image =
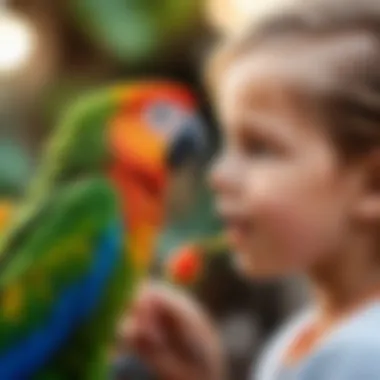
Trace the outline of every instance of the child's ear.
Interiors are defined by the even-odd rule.
[[[357,206],[355,209],[357,218],[363,222],[376,222],[380,221],[380,149],[369,154],[363,162],[362,170],[364,171],[362,189],[358,201]]]

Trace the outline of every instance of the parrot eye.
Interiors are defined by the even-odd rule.
[[[158,123],[158,124],[167,122],[170,118],[172,111],[170,106],[164,103],[160,103],[156,105],[150,110],[150,117],[152,121]]]
[[[159,131],[163,132],[168,133],[177,127],[181,120],[184,116],[180,110],[176,108],[172,105],[168,103],[162,102],[158,102],[149,108],[147,112],[147,119],[149,124]]]

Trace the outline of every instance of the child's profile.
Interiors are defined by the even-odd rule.
[[[211,175],[211,183],[216,195],[217,208],[226,225],[226,231],[235,254],[237,266],[242,274],[253,279],[271,279],[301,273],[308,276],[315,292],[315,307],[290,322],[269,347],[256,378],[262,380],[300,379],[369,380],[380,379],[380,262],[379,258],[380,196],[380,3],[376,0],[309,0],[292,5],[289,9],[264,21],[260,27],[230,42],[216,54],[209,68],[209,81],[221,126],[223,145]],[[164,330],[151,313],[152,323],[162,335]],[[210,371],[197,379],[210,379]],[[198,345],[207,345],[198,334]],[[183,379],[187,379],[185,371],[180,372]],[[214,358],[213,364],[223,362]]]

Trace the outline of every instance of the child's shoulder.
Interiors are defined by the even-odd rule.
[[[325,349],[327,351],[333,350],[335,352],[339,351],[347,354],[351,352],[358,354],[358,351],[364,352],[368,350],[376,349],[376,355],[380,363],[380,331],[379,327],[380,323],[380,301],[371,305],[364,310],[358,313],[343,323],[329,341],[328,339]]]
[[[345,323],[332,335],[330,339],[327,339],[320,349],[306,361],[302,367],[302,375],[299,379],[307,379],[316,374],[322,379],[333,378],[337,380],[376,379],[380,379],[380,303],[361,313],[360,313]]]
[[[359,376],[364,369],[368,374],[375,374],[380,380],[380,301],[359,313],[340,325],[329,337],[324,340],[317,350],[316,350],[302,362],[299,368],[304,375],[299,378],[306,379],[312,374],[321,373],[322,378],[333,378],[338,380],[343,379],[357,379],[353,377],[347,377],[350,372]],[[312,308],[301,312],[290,318],[270,340],[265,349],[259,363],[258,379],[270,379],[275,378],[274,373],[278,372],[282,366],[281,360],[285,350],[299,331],[312,320],[314,313]]]
[[[281,365],[281,361],[283,353],[289,343],[297,333],[305,325],[311,320],[313,313],[312,309],[308,308],[303,310],[288,318],[282,326],[275,333],[265,346],[258,363],[258,375],[254,378],[261,379],[270,379],[274,376],[269,375],[269,373],[275,373]]]

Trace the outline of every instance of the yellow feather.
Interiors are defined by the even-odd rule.
[[[10,219],[13,214],[14,210],[14,206],[11,202],[2,200],[4,201],[0,201],[0,232],[4,229]]]
[[[136,233],[129,237],[128,242],[130,249],[130,253],[132,260],[133,266],[136,272],[140,275],[146,274],[150,267],[153,255],[154,243],[157,233],[157,227],[146,225],[138,228]]]
[[[1,308],[3,316],[8,319],[13,321],[19,319],[21,315],[24,297],[24,293],[21,284],[15,283],[17,284],[13,284],[4,290],[2,297]]]

